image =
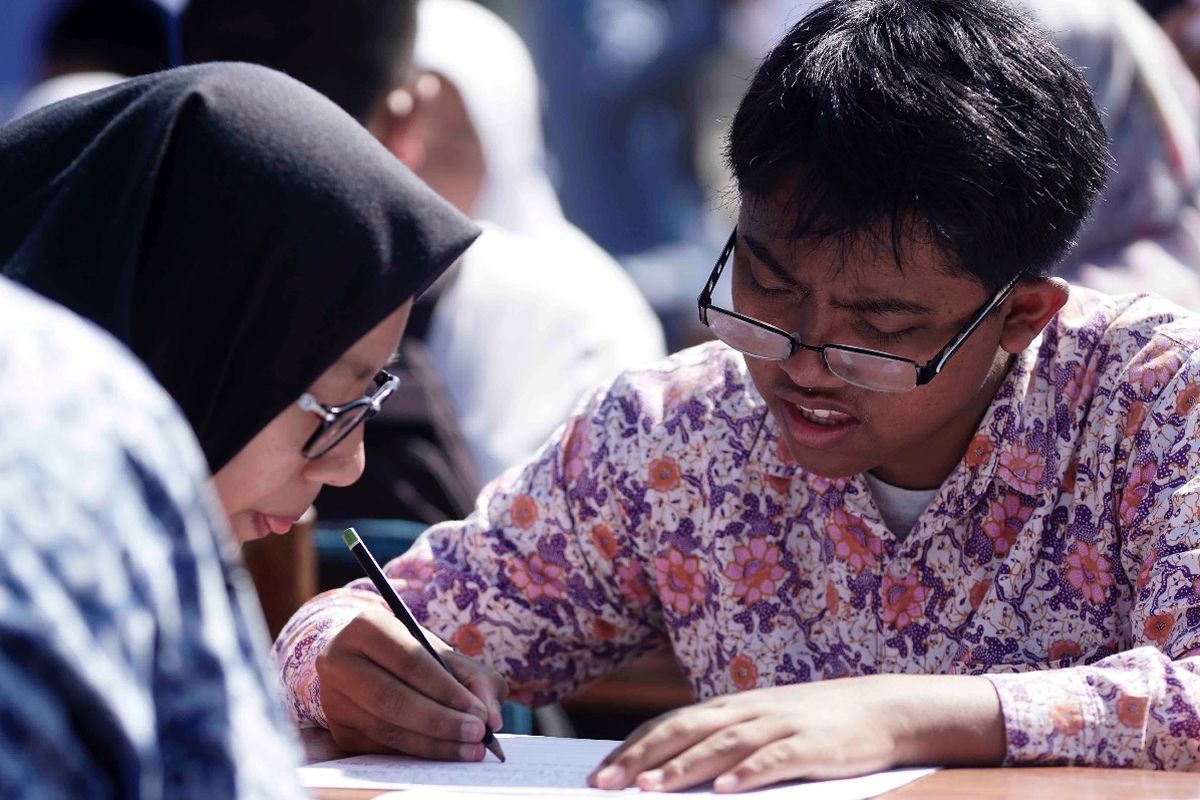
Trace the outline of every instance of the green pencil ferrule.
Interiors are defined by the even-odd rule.
[[[349,548],[353,548],[355,545],[360,544],[361,540],[355,529],[351,527],[346,529],[341,535],[341,537],[347,546]]]

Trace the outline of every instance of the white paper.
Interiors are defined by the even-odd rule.
[[[616,794],[637,794],[648,799],[680,796],[631,790],[620,793],[589,788],[585,778],[605,756],[620,743],[614,741],[507,735],[498,735],[508,760],[502,764],[489,754],[483,762],[467,763],[435,762],[399,756],[367,755],[322,762],[300,769],[302,784],[311,789],[398,789],[394,800],[483,800],[490,798],[545,800],[553,789],[553,797],[611,798]],[[762,798],[797,798],[801,800],[863,800],[891,791],[928,774],[934,770],[925,768],[890,771],[851,779],[788,784],[748,794]],[[689,796],[725,797],[706,790],[693,790]]]

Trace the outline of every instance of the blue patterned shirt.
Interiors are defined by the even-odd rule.
[[[295,797],[301,795],[296,776],[297,750],[265,667],[265,631],[245,573],[231,568],[233,547],[211,496],[200,452],[188,427],[165,393],[106,335],[15,285],[0,279],[0,797],[143,798]]]

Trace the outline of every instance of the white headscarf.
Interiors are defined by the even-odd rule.
[[[421,0],[418,9],[414,63],[418,68],[437,72],[459,90],[469,117],[481,141],[486,167],[483,186],[471,214],[474,218],[492,222],[514,232],[537,236],[545,234],[549,227],[566,223],[561,208],[545,168],[546,155],[541,127],[537,77],[532,59],[520,37],[499,16],[471,0]]]
[[[488,481],[505,468],[528,459],[590,389],[624,370],[664,355],[662,326],[628,275],[609,255],[566,220],[546,172],[536,73],[530,55],[518,35],[494,13],[469,0],[419,0],[414,61],[416,68],[435,72],[458,90],[481,143],[485,164],[484,185],[470,215],[486,223],[484,235],[464,255],[457,276],[438,303],[426,338],[431,354],[457,412],[466,439],[482,478]]]

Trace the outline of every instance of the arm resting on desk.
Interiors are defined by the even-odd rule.
[[[483,661],[508,679],[514,700],[533,706],[557,700],[603,673],[612,671],[665,641],[655,624],[662,618],[633,535],[626,531],[620,505],[622,476],[606,461],[595,467],[588,455],[593,442],[637,435],[636,423],[627,421],[624,408],[601,390],[552,438],[526,467],[503,474],[483,490],[474,513],[466,521],[442,523],[425,532],[408,552],[384,567],[421,623],[465,655]],[[292,618],[278,637],[275,652],[294,714],[303,722],[328,726],[321,708],[316,659],[354,617],[382,603],[367,580],[315,597]]]
[[[1133,648],[1086,666],[1021,674],[989,676],[998,692],[1006,720],[1008,743],[1007,764],[1048,763],[1088,766],[1200,770],[1200,476],[1200,413],[1176,400],[1195,388],[1195,371],[1183,369],[1146,416],[1161,421],[1137,433],[1126,455],[1125,484],[1112,492],[1119,500],[1112,516],[1121,536],[1120,564],[1109,564],[1115,586],[1126,580],[1134,593],[1127,624]],[[1156,446],[1165,441],[1174,443],[1160,450]],[[1080,599],[1082,615],[1089,603]]]

